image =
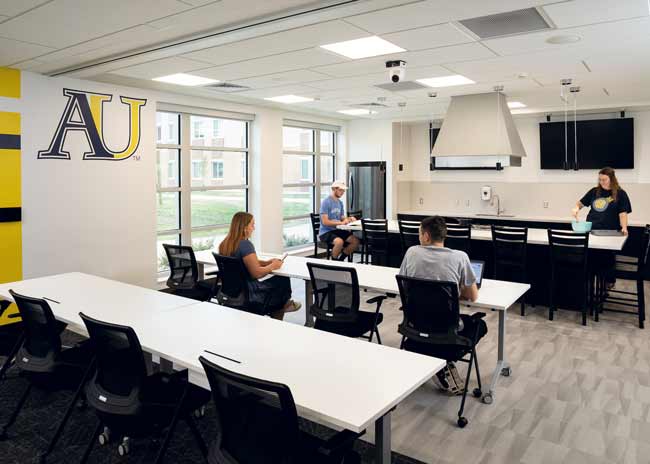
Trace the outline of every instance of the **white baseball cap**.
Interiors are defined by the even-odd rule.
[[[331,186],[332,189],[339,188],[345,190],[347,190],[347,186],[346,186],[345,182],[341,181],[335,181]]]

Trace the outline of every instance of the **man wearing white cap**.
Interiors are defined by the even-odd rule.
[[[337,229],[337,225],[344,225],[356,220],[357,218],[344,216],[344,203],[340,200],[347,188],[344,182],[340,181],[335,181],[331,187],[331,195],[326,198],[322,201],[320,210],[321,220],[321,224],[319,232],[319,237],[321,241],[332,245],[332,258],[338,260],[342,261],[351,256],[354,251],[359,247],[359,239],[352,232],[344,230]]]

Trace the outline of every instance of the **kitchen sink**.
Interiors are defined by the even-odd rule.
[[[477,213],[476,216],[485,217],[505,218],[514,218],[515,216],[516,215],[506,214],[486,213]]]

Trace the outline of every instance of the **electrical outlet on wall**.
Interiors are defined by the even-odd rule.
[[[466,199],[465,203],[466,207],[470,207],[471,202],[470,201],[469,199]]]
[[[423,205],[423,199],[421,196],[419,199],[419,204],[422,205]]]
[[[547,209],[548,207],[549,209],[549,201],[545,200],[544,202],[543,200],[543,208]]]

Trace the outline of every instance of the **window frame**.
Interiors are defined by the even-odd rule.
[[[178,115],[179,127],[179,144],[162,144],[156,143],[156,149],[171,149],[178,150],[179,155],[178,159],[179,179],[178,187],[168,188],[157,187],[157,193],[172,192],[178,192],[179,210],[179,229],[156,231],[157,237],[164,236],[179,235],[179,244],[192,246],[192,232],[199,232],[210,231],[229,227],[229,223],[219,223],[193,227],[191,223],[192,213],[192,193],[205,191],[244,190],[244,210],[249,212],[250,204],[250,172],[251,132],[251,120],[230,118],[200,113],[202,111],[173,111],[160,109],[156,112]],[[192,180],[203,179],[203,176],[199,178],[193,178],[192,150],[199,151],[232,152],[243,154],[242,165],[238,174],[243,174],[243,183],[230,185],[192,186]],[[194,128],[190,122],[192,116],[205,117],[215,119],[226,119],[235,121],[245,124],[245,135],[244,146],[239,148],[203,146],[193,146],[191,142]],[[166,270],[158,270],[158,274],[169,272]],[[221,161],[225,165],[224,160],[212,160]]]
[[[298,128],[311,131],[313,151],[291,150],[284,149],[284,136],[283,139],[283,167],[285,156],[300,157],[304,159],[312,158],[313,162],[312,177],[311,182],[299,182],[283,183],[282,187],[281,200],[284,201],[284,192],[285,188],[299,187],[311,187],[312,195],[312,208],[311,213],[317,213],[320,208],[321,198],[322,192],[329,187],[321,180],[321,161],[322,157],[332,157],[332,183],[336,178],[336,168],[338,160],[338,142],[339,130],[323,129],[316,127],[308,127],[284,123],[283,128],[287,127]],[[321,152],[321,132],[330,132],[332,135],[332,152]],[[282,216],[283,236],[285,223],[291,221],[310,218],[310,213],[298,215],[288,216]],[[283,247],[287,249],[303,248],[306,244],[289,247]]]

